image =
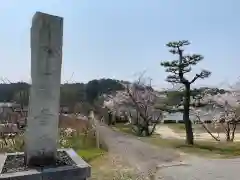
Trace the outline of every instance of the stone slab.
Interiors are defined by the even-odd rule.
[[[73,149],[60,149],[57,151],[65,151],[77,165],[75,166],[65,166],[53,168],[44,168],[34,169],[26,171],[11,173],[0,174],[0,180],[84,180],[90,177],[91,175],[91,166],[85,162],[82,158],[77,155]],[[0,156],[0,160],[6,161],[5,160],[7,156],[8,155],[19,154],[17,153],[7,153],[9,154],[2,155]],[[1,162],[1,166],[1,171],[4,163],[5,162]]]
[[[31,160],[36,163],[41,163],[53,159],[56,155],[58,136],[59,109],[60,95],[61,70],[62,60],[63,19],[62,17],[55,16],[39,12],[36,12],[32,20],[31,35],[31,75],[32,83],[30,91],[29,105],[27,127],[25,134],[25,150],[27,163],[31,164]]]

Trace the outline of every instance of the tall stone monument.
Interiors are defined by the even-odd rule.
[[[30,93],[28,119],[27,122],[27,128],[25,134],[25,152],[13,153],[12,154],[0,155],[0,167],[1,171],[0,175],[0,179],[9,180],[69,180],[84,180],[90,177],[90,166],[71,149],[57,149],[58,143],[58,130],[60,99],[61,68],[62,62],[63,26],[63,18],[39,12],[38,12],[33,16],[31,31],[31,72],[32,84]]]
[[[30,94],[28,118],[27,127],[25,135],[25,141],[26,147],[25,152],[27,164],[39,164],[41,165],[51,163],[55,159],[57,150],[58,130],[59,107],[61,75],[62,56],[63,22],[63,18],[41,13],[36,13],[33,18],[31,30],[31,74],[32,84]]]

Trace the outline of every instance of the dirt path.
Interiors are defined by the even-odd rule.
[[[166,180],[239,180],[239,172],[240,158],[234,159],[206,159],[195,157],[193,157],[183,163],[183,165],[177,166],[162,167],[159,170],[156,174],[157,179]]]
[[[160,167],[156,175],[157,179],[170,180],[224,180],[229,179],[234,180],[238,180],[239,178],[238,174],[240,162],[240,158],[232,159],[209,159],[191,156],[188,155],[184,160],[182,165],[164,166]],[[157,128],[157,133],[164,137],[162,138],[173,138],[178,139],[185,138],[185,133],[180,134],[173,132],[173,130],[166,126],[162,126],[159,128]],[[201,133],[201,135],[195,137],[195,139],[202,140],[210,140],[211,138],[209,134],[205,133]]]
[[[109,152],[118,155],[129,163],[132,167],[136,168],[139,174],[142,175],[142,178],[134,178],[134,180],[146,179],[155,180],[227,180],[239,180],[239,172],[240,158],[234,159],[205,159],[205,158],[187,155],[185,156],[180,156],[176,151],[169,149],[159,148],[141,141],[134,137],[130,135],[125,134],[121,132],[115,131],[107,126],[98,123],[98,128],[100,135],[104,140],[109,148]]]
[[[179,134],[174,132],[172,129],[167,126],[159,125],[157,125],[156,128],[155,133],[156,133],[160,135],[161,135],[162,138],[171,139],[182,139],[182,138]]]
[[[240,158],[236,159],[207,159],[199,157],[191,156],[180,156],[176,151],[162,148],[162,149],[143,142],[139,140],[135,137],[115,131],[108,127],[101,125],[99,128],[100,133],[107,143],[109,150],[109,152],[121,155],[131,166],[136,168],[140,174],[144,177],[146,177],[141,179],[148,179],[152,174],[156,175],[150,180],[227,180],[225,179],[238,180],[239,178],[239,172]]]
[[[162,138],[167,139],[185,139],[186,137],[185,131],[184,130],[181,132],[174,132],[170,125],[170,127],[167,126],[169,125],[157,125],[156,128],[155,133],[159,134]],[[194,139],[197,140],[205,140],[209,141],[214,139],[206,132],[200,132],[196,131],[195,133],[194,131]],[[235,142],[239,142],[240,140],[240,133],[235,133]],[[221,140],[224,140],[226,137],[225,133],[219,133],[219,136]],[[213,133],[214,136],[217,137],[217,133]]]
[[[124,158],[131,166],[136,168],[139,174],[147,179],[146,177],[150,177],[156,173],[157,167],[165,164],[170,164],[174,161],[179,164],[180,162],[180,155],[173,150],[165,149],[160,149],[152,145],[145,143],[130,135],[115,131],[108,127],[104,125],[99,125],[98,129],[101,137],[105,142],[107,144],[108,150],[111,153],[118,154]]]

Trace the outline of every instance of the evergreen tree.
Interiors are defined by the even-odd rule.
[[[172,83],[179,83],[183,84],[185,88],[183,104],[184,108],[183,115],[183,119],[185,124],[186,134],[186,143],[189,144],[194,144],[194,140],[193,136],[192,125],[189,116],[190,99],[191,93],[191,84],[192,84],[198,79],[203,79],[209,77],[212,73],[206,70],[202,70],[199,74],[196,74],[194,78],[191,80],[189,80],[185,78],[185,74],[191,71],[191,66],[197,65],[197,63],[204,59],[202,55],[195,54],[191,55],[185,55],[183,54],[184,50],[184,46],[190,45],[189,41],[185,40],[182,41],[170,42],[166,45],[166,46],[170,48],[169,52],[175,55],[179,55],[177,60],[167,61],[161,62],[161,66],[165,67],[167,72],[172,74],[168,75],[166,81]]]

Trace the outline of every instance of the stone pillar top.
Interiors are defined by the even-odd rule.
[[[49,19],[51,19],[51,18],[55,20],[58,19],[62,21],[63,21],[63,18],[59,16],[53,15],[52,15],[45,13],[37,11],[34,15],[32,19],[32,23],[33,22],[38,19],[41,19],[45,17]]]

